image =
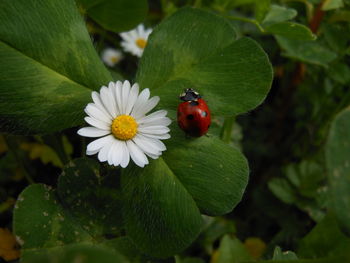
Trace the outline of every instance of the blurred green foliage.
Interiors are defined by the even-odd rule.
[[[0,227],[14,228],[18,236],[17,240],[22,247],[23,262],[50,262],[52,255],[62,255],[60,262],[74,262],[80,254],[88,262],[137,262],[163,262],[192,263],[255,262],[346,262],[350,259],[349,216],[350,192],[348,166],[350,160],[348,139],[350,132],[348,107],[350,103],[350,0],[263,0],[150,0],[148,14],[144,22],[150,26],[155,26],[182,8],[188,6],[214,13],[233,27],[231,38],[248,36],[258,42],[268,55],[274,70],[272,88],[264,103],[256,109],[239,116],[215,117],[208,135],[222,140],[213,146],[202,137],[203,148],[196,144],[188,154],[192,159],[200,156],[200,150],[230,153],[238,146],[249,160],[250,180],[242,201],[231,214],[219,217],[199,216],[198,207],[203,211],[209,207],[209,214],[218,214],[215,209],[226,209],[226,202],[219,203],[212,207],[207,206],[215,197],[197,192],[196,205],[187,200],[173,198],[169,201],[168,189],[156,188],[164,196],[163,200],[174,208],[172,218],[162,218],[150,229],[143,225],[143,214],[147,223],[147,214],[166,210],[167,206],[149,197],[154,204],[144,201],[142,189],[130,191],[132,197],[137,196],[142,210],[132,209],[125,227],[122,212],[125,206],[134,207],[132,203],[120,204],[119,195],[122,190],[118,171],[104,165],[91,167],[81,159],[73,162],[69,161],[84,156],[85,140],[77,137],[75,128],[44,136],[18,136],[3,134],[0,139]],[[146,1],[131,7],[124,3],[128,11],[113,10],[112,1],[81,1],[81,12],[85,17],[88,30],[98,54],[106,47],[120,47],[120,38],[115,32],[130,29],[143,20],[147,9]],[[74,61],[86,69],[74,83],[68,82],[66,89],[71,92],[77,84],[97,88],[96,83],[108,78],[109,73],[100,66],[98,73],[90,70],[86,60],[80,57],[81,61]],[[127,54],[122,61],[110,70],[117,78],[134,78],[139,66],[137,59]],[[250,109],[258,103],[254,99],[249,105],[242,103],[240,95],[225,108],[220,104],[225,98],[218,83],[216,88],[219,100],[214,101],[214,111],[232,110],[236,113]],[[25,130],[29,127],[33,130],[40,129],[45,123],[32,127],[25,116],[19,116],[18,123],[9,122],[9,118],[0,119],[2,127],[9,132],[15,127]],[[56,71],[70,77],[73,69],[62,71],[62,60],[70,58],[57,51],[46,50],[57,55],[57,60],[50,62],[54,70],[49,72],[55,80]],[[181,250],[191,244],[187,249],[168,259],[158,260],[145,255],[141,251],[153,251],[153,255],[168,254],[177,249],[166,245],[176,241]],[[171,226],[175,234],[167,236],[167,243],[151,244],[148,238],[151,234],[162,236]],[[166,225],[180,214],[184,214],[183,210],[192,211],[198,218],[190,224],[181,216],[177,225]],[[163,159],[179,173],[181,169],[176,162],[176,155],[170,151]],[[154,67],[152,76],[142,72],[136,77],[147,85],[153,82],[158,68]],[[62,118],[52,118],[52,131],[68,127]],[[83,86],[81,93],[72,92],[80,104],[75,106],[77,111],[85,103],[82,98],[88,93]],[[143,63],[147,64],[152,54],[160,52],[155,46],[145,52]],[[40,78],[34,75],[30,86],[40,94]],[[136,244],[124,236],[128,228],[133,228]],[[4,42],[22,49],[15,36],[9,33],[12,38]],[[70,46],[69,42],[62,42],[61,48],[75,49],[79,54],[81,47]],[[179,79],[180,89],[192,79],[184,75]],[[46,71],[31,60],[22,60],[30,67]],[[177,49],[177,62],[187,55],[184,50]],[[36,223],[29,233],[30,224],[26,225],[29,217],[36,218]],[[61,114],[66,106],[58,105],[52,116]],[[249,91],[260,85],[249,79]],[[196,232],[199,236],[194,240],[186,236],[190,232]],[[18,64],[25,51],[14,54]],[[70,18],[82,25],[77,12]],[[42,53],[29,54],[41,62]],[[8,102],[1,113],[11,115],[6,106],[13,107]],[[147,234],[141,233],[135,228],[139,223]],[[93,46],[85,44],[83,48],[93,53]],[[158,81],[168,81],[167,76],[160,74]],[[260,66],[253,67],[250,62],[250,72],[258,71]],[[167,167],[159,166],[165,173],[172,173]],[[214,93],[213,87],[205,87],[205,91]],[[73,115],[69,112],[63,114],[67,120]],[[83,32],[80,37],[87,40],[89,36]],[[204,76],[193,69],[198,79]],[[154,43],[163,41],[155,35]],[[49,94],[50,98],[57,96],[53,90]],[[78,176],[81,170],[85,170],[82,179]],[[9,28],[0,32],[0,36],[5,35]],[[137,185],[148,185],[146,179]],[[224,78],[235,80],[229,73]],[[47,113],[37,110],[39,117]],[[216,74],[205,77],[215,80]],[[145,171],[145,176],[152,176],[152,172]],[[182,173],[181,181],[189,179]],[[196,188],[188,189],[194,196]],[[168,100],[175,105],[175,97]],[[162,180],[154,175],[153,181]],[[131,15],[118,17],[118,13]],[[208,36],[206,41],[216,41]],[[66,219],[70,225],[61,224]],[[37,249],[37,254],[27,253]],[[111,14],[105,17],[103,10]],[[98,60],[95,54],[90,60]],[[124,182],[135,178],[123,178]],[[23,237],[29,242],[23,244]],[[67,195],[68,190],[75,194]],[[57,232],[48,231],[49,227]],[[104,7],[109,3],[112,7]]]

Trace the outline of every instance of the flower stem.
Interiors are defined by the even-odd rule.
[[[234,116],[232,117],[226,117],[224,121],[223,127],[222,128],[220,137],[222,138],[220,139],[226,143],[230,143],[232,138],[232,133],[235,122],[235,118]]]

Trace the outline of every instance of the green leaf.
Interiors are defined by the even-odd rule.
[[[292,204],[296,202],[297,196],[296,190],[292,187],[286,179],[282,178],[273,178],[268,182],[268,186],[271,192],[282,201],[288,204]]]
[[[172,127],[172,138],[167,143],[168,150],[164,153],[163,157],[170,168],[194,199],[202,213],[210,215],[221,215],[230,212],[238,203],[241,199],[248,180],[248,165],[246,160],[242,154],[235,148],[229,146],[220,140],[214,137],[210,138],[203,136],[194,140],[186,137],[182,131],[176,127]]]
[[[119,32],[126,31],[132,29],[138,25],[139,23],[143,22],[146,17],[148,9],[148,2],[145,0],[77,0],[82,6],[90,17],[106,29],[115,32]]]
[[[273,259],[274,260],[288,261],[289,260],[297,260],[298,258],[294,252],[290,251],[288,251],[282,252],[281,248],[277,246],[274,251],[272,260]]]
[[[171,110],[176,109],[178,102],[178,94],[182,92],[184,88],[192,87],[199,91],[207,102],[213,114],[230,116],[248,111],[261,103],[269,90],[272,78],[271,66],[265,53],[256,42],[248,38],[236,39],[236,34],[230,23],[224,19],[208,12],[190,8],[184,8],[162,22],[154,31],[150,37],[140,62],[140,66],[137,75],[137,81],[142,88],[149,88],[161,98],[159,107],[166,108]]]
[[[247,261],[252,259],[247,250],[241,242],[236,238],[232,238],[228,235],[225,235],[221,240],[219,248],[217,254],[218,252],[217,258],[214,263],[238,263]]]
[[[349,66],[345,63],[335,63],[337,64],[333,64],[329,69],[329,73],[328,71],[329,77],[343,85],[348,85],[346,84],[350,83],[350,70]]]
[[[202,221],[199,211],[191,196],[169,168],[162,158],[153,161],[143,169],[136,167],[127,168],[122,174],[122,189],[124,196],[123,216],[125,220],[125,225],[127,233],[140,250],[153,256],[164,258],[179,252],[191,244],[199,233],[201,227]]]
[[[295,9],[277,5],[271,5],[271,7],[269,11],[262,22],[263,26],[269,26],[269,25],[281,22],[285,22],[285,21],[293,19],[297,14],[297,12]]]
[[[98,176],[98,165],[85,159],[78,159],[66,167],[59,180],[58,190],[54,190],[48,186],[39,184],[31,185],[24,190],[20,195],[16,204],[14,214],[14,227],[15,233],[22,244],[22,253],[24,258],[34,258],[33,261],[37,256],[45,262],[53,255],[60,255],[59,262],[68,262],[63,260],[72,255],[80,254],[89,249],[94,245],[94,250],[99,250],[106,236],[120,232],[120,212],[118,193],[109,182],[105,187]],[[119,257],[119,253],[116,250],[108,249],[108,255],[114,254]],[[84,252],[84,255],[89,258],[90,254]],[[102,253],[97,251],[96,257]],[[86,248],[80,245],[89,245]],[[92,252],[91,257],[95,257]],[[101,245],[95,247],[99,243]]]
[[[292,22],[279,22],[266,27],[265,30],[270,33],[276,35],[283,36],[290,39],[303,40],[315,40],[316,36],[313,34],[309,28],[301,24],[296,23]]]
[[[91,89],[98,89],[102,84],[106,84],[112,78],[104,67],[95,51],[83,21],[73,1],[67,0],[58,1],[48,0],[29,1],[23,0],[14,1],[6,0],[1,2],[0,15],[0,65],[0,117],[1,121],[0,130],[9,132],[22,133],[48,133],[77,125],[83,121],[83,109],[90,96]],[[12,19],[20,14],[22,19]]]
[[[345,236],[340,230],[338,224],[336,220],[332,214],[327,214],[325,218],[314,227],[301,241],[298,248],[297,253],[299,257],[308,258],[326,258],[341,257],[345,255],[349,256],[348,252],[350,248],[350,239]],[[333,262],[349,262],[347,260],[342,261],[338,259],[338,261],[334,260]]]
[[[256,19],[258,22],[262,22],[266,16],[270,9],[271,0],[256,0],[255,3],[255,15]]]
[[[322,66],[327,68],[329,63],[333,61],[337,56],[337,54],[323,46],[317,41],[305,41],[288,39],[284,37],[279,36],[275,36],[277,41],[280,46],[284,51],[283,55],[287,57],[295,59],[304,62]]]
[[[344,227],[347,232],[350,233],[350,213],[349,215],[350,207],[350,162],[349,158],[350,154],[350,143],[349,139],[350,127],[350,108],[347,108],[337,115],[331,126],[326,147],[326,161],[328,173],[328,180],[330,188],[331,200],[331,207],[334,211],[342,227]]]
[[[322,26],[322,32],[323,30],[325,40],[326,40],[329,47],[338,53],[343,54],[345,53],[347,48],[348,48],[348,44],[350,40],[350,37],[348,33],[349,30],[347,25],[339,24],[341,23],[336,23],[334,24],[326,24]]]
[[[119,190],[118,180],[118,176],[108,176],[100,177],[99,164],[93,159],[82,158],[75,160],[65,167],[58,181],[57,192],[63,204],[71,210],[70,212],[89,233],[94,236],[117,234],[121,232],[122,219],[121,212],[121,194]]]
[[[322,10],[327,11],[340,8],[344,6],[343,0],[325,0],[322,5]]]

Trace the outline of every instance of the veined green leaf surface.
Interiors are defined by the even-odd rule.
[[[162,158],[153,161],[143,169],[136,167],[128,168],[122,175],[122,190],[124,194],[124,202],[123,215],[127,233],[135,243],[137,247],[147,254],[158,257],[167,257],[181,251],[191,244],[199,233],[202,224],[202,220],[200,215],[199,210],[191,196],[169,168]]]
[[[209,137],[203,136],[197,139],[188,138],[182,131],[173,127],[172,137],[167,143],[168,150],[164,154],[164,159],[170,168],[195,200],[202,213],[209,215],[222,215],[231,211],[238,203],[241,199],[248,180],[248,172],[249,168],[246,160],[239,150],[226,144],[222,141],[214,137]]]
[[[73,1],[67,0],[45,0],[31,1],[21,0],[15,1],[5,0],[0,2],[0,61],[0,105],[1,131],[29,134],[38,133],[48,133],[70,127],[82,123],[84,106],[89,100],[91,89],[97,89],[112,79],[109,73],[104,67],[94,49],[84,23]]]
[[[30,185],[19,195],[16,205],[14,215],[14,229],[22,248],[23,262],[51,262],[54,257],[60,262],[74,262],[72,261],[63,261],[72,258],[85,257],[88,263],[101,256],[101,262],[111,262],[107,259],[113,255],[121,262],[127,262],[113,246],[104,246],[105,235],[115,234],[121,231],[121,211],[119,199],[117,195],[118,191],[106,191],[110,185],[106,186],[99,177],[98,167],[96,163],[86,159],[79,159],[66,166],[60,178],[57,191],[43,184]]]
[[[184,8],[162,22],[151,35],[140,62],[140,66],[137,75],[137,80],[142,88],[149,88],[156,94],[160,96],[160,107],[174,110],[179,102],[178,95],[186,88],[195,88],[206,100],[213,114],[230,116],[248,111],[261,103],[266,96],[270,88],[272,77],[271,65],[265,53],[256,42],[248,38],[237,39],[236,34],[230,23],[224,19],[209,12],[188,8]]]

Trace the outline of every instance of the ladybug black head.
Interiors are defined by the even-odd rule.
[[[180,97],[181,100],[186,101],[196,101],[200,98],[201,98],[200,94],[198,92],[191,88],[187,88],[189,89],[185,89],[183,93],[181,93],[179,97]]]

